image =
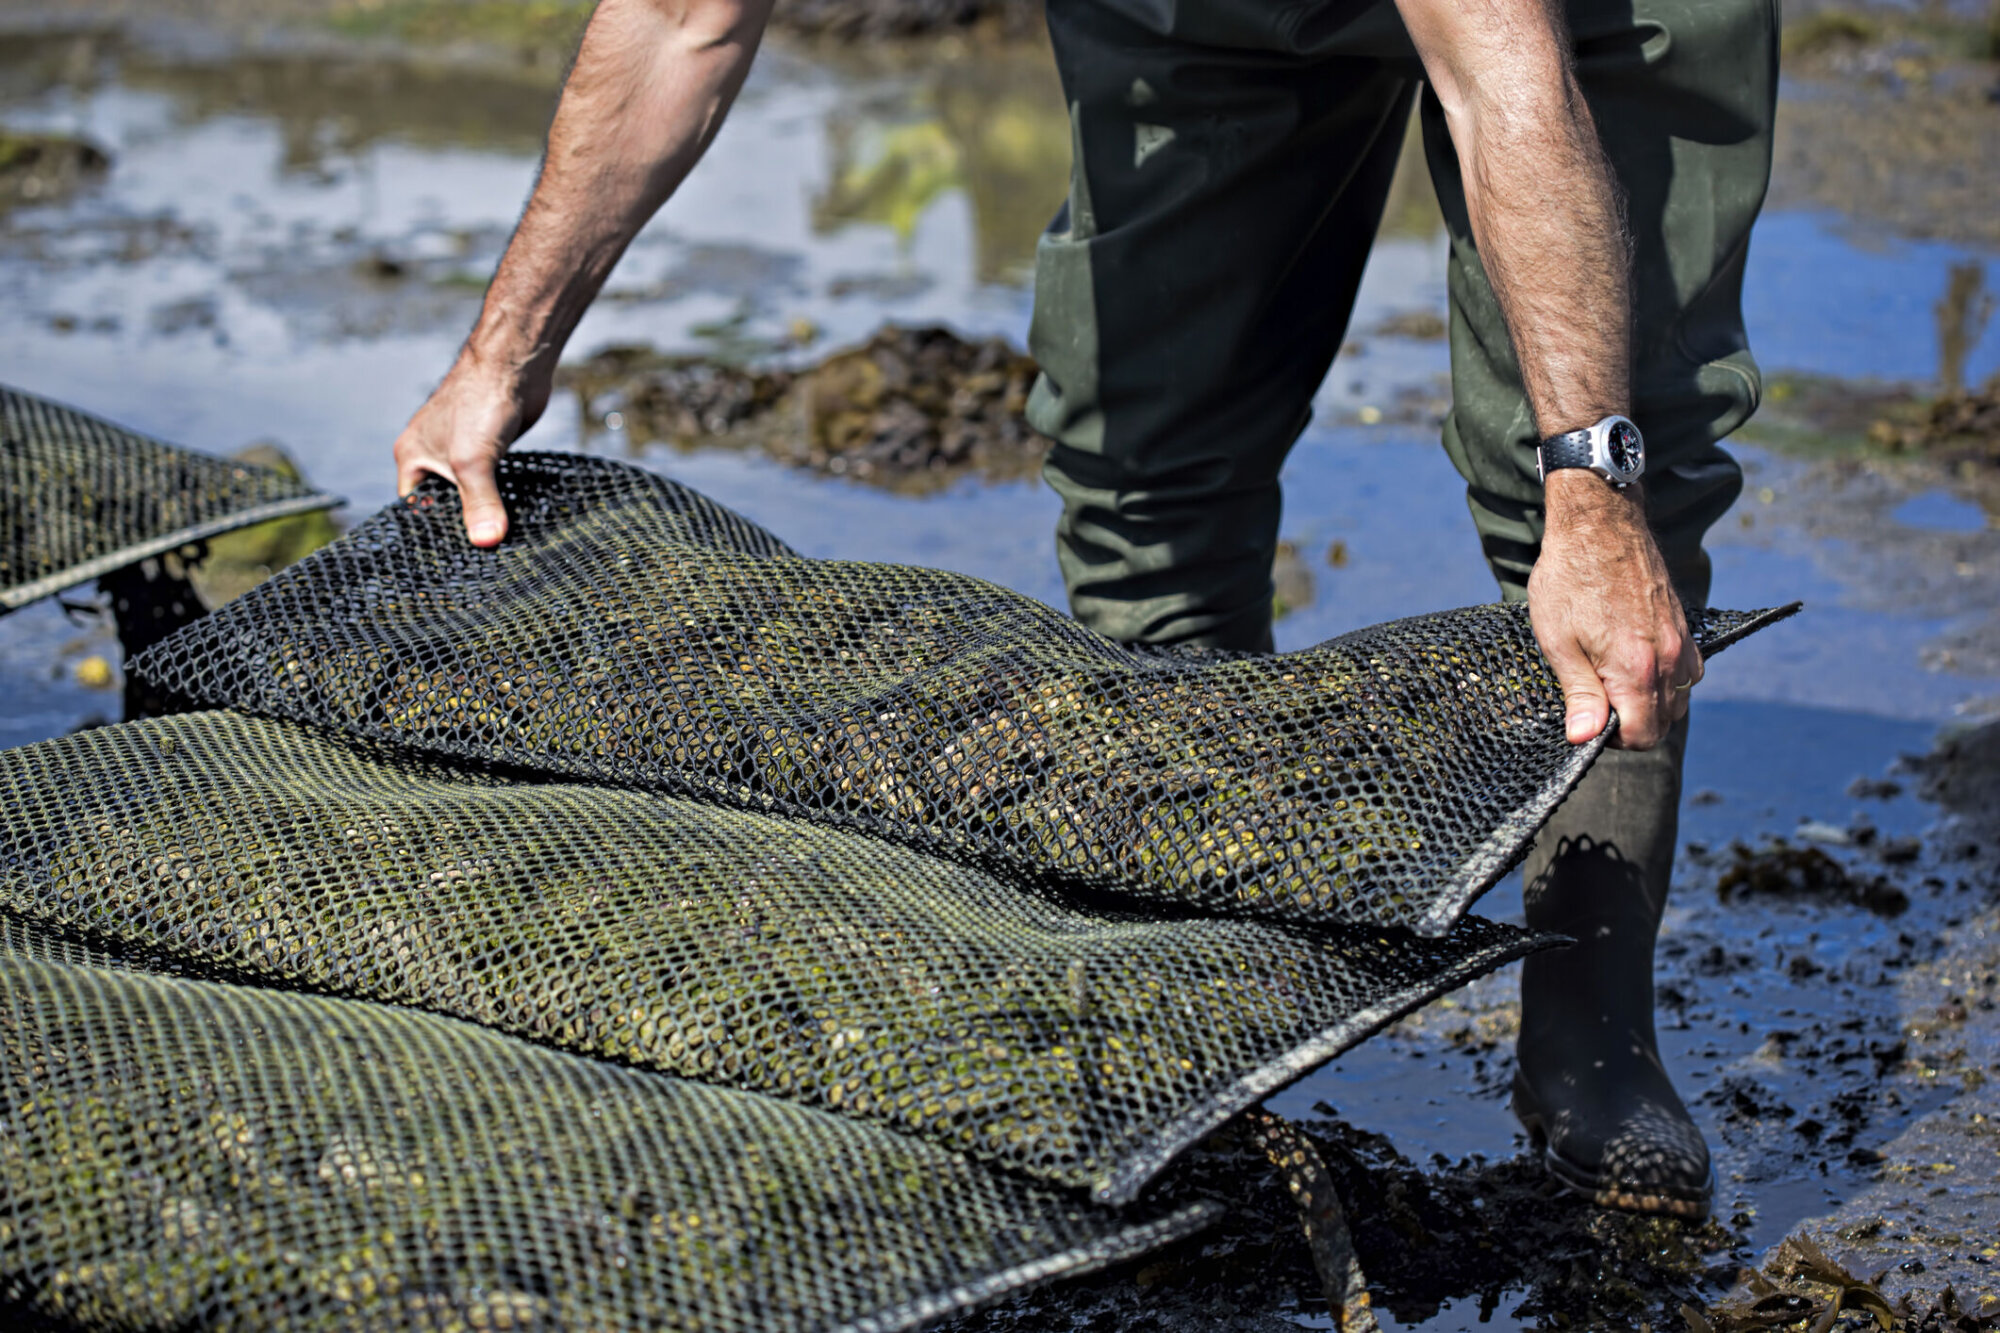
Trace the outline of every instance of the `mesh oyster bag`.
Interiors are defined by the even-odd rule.
[[[259,522],[332,507],[341,502],[269,468],[205,456],[146,437],[80,411],[0,385],[0,614],[81,583],[189,544]]]
[[[929,569],[806,558],[689,490],[624,463],[527,452],[503,460],[498,478],[513,521],[509,540],[493,552],[465,542],[456,492],[438,481],[134,661],[138,674],[166,692],[449,756],[705,798],[869,832],[1031,881],[1054,879],[1175,908],[1408,927],[1439,935],[1512,864],[1605,742],[1568,745],[1559,690],[1520,607],[1479,607],[1393,622],[1280,657],[1169,652],[1118,645],[1033,600],[976,579]],[[1695,630],[1709,653],[1780,614],[1707,613]]]
[[[981,870],[844,830],[657,794],[457,770],[272,721],[216,711],[102,728],[0,754],[0,912],[199,974],[419,1007],[562,1049],[775,1096],[917,1136],[1049,1184],[1089,1189],[1100,1202],[1129,1203],[1171,1158],[1243,1109],[1412,1009],[1553,939],[1470,917],[1436,941],[1394,929],[1189,916],[1146,919],[1112,905],[1026,892]]]
[[[9,1328],[341,1330],[898,1330],[1040,1281],[1121,1260],[1201,1228],[1216,1208],[1200,1201],[1113,1211],[988,1168],[926,1142],[817,1110],[545,1049],[454,1020],[382,1005],[155,974],[39,935],[17,921],[0,928],[0,1316]]]

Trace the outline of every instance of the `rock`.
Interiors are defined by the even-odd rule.
[[[1795,835],[1799,840],[1834,846],[1848,846],[1854,840],[1846,830],[1823,821],[1807,820],[1800,823],[1795,830]]]
[[[17,134],[0,129],[0,208],[55,202],[88,181],[101,177],[111,164],[109,153],[88,140],[61,135]]]
[[[565,367],[559,381],[579,395],[586,434],[601,430],[614,413],[631,444],[752,446],[789,463],[898,490],[932,490],[970,473],[995,482],[1033,476],[1047,450],[1047,441],[1027,426],[1022,414],[1037,370],[1032,360],[997,338],[970,342],[944,328],[888,326],[861,346],[844,349],[803,370],[747,370],[696,357],[663,356],[641,348],[613,348],[580,365]]]
[[[189,570],[189,577],[203,604],[211,610],[249,590],[277,571],[332,542],[340,534],[329,512],[323,510],[271,520],[215,536],[206,541],[206,555]],[[304,480],[300,469],[279,445],[268,441],[254,444],[231,455],[235,460],[269,468],[293,480]]]

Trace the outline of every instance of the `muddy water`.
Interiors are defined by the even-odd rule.
[[[217,453],[273,438],[362,513],[392,498],[388,443],[450,358],[530,182],[553,83],[545,66],[360,56],[334,42],[195,28],[78,31],[0,38],[0,128],[83,136],[111,153],[109,173],[54,201],[0,211],[0,378]],[[1775,434],[1743,448],[1750,488],[1716,537],[1717,603],[1743,607],[1806,598],[1810,612],[1721,658],[1697,699],[1680,893],[1662,947],[1664,1053],[1717,1147],[1723,1229],[1708,1262],[1717,1275],[1870,1184],[1882,1145],[1956,1089],[1953,1073],[1909,1067],[1896,974],[1936,950],[1989,864],[1932,839],[1912,862],[1899,849],[1937,819],[1890,770],[1947,721],[1992,712],[2000,698],[2000,530],[1951,473],[1824,455]],[[968,334],[1023,338],[1034,236],[1061,196],[1068,148],[1059,95],[1042,53],[951,41],[903,57],[770,48],[708,162],[635,246],[577,336],[575,355],[622,342],[739,358],[801,359],[865,337],[886,320],[948,322]],[[1493,595],[1431,420],[1443,404],[1443,253],[1418,190],[1407,190],[1370,267],[1350,339],[1289,468],[1282,647],[1298,647],[1360,624]],[[1969,265],[2000,289],[2000,265],[1976,250],[1859,231],[1828,215],[1780,211],[1759,227],[1748,300],[1754,341],[1766,365],[1805,375],[1931,382],[1947,360],[1966,384],[2000,371],[2000,333],[1942,319],[1938,306]],[[747,512],[810,553],[946,565],[1059,601],[1049,539],[1054,503],[1034,484],[960,485],[917,499],[794,471],[757,454],[648,451],[636,455]],[[1303,1114],[1322,1102],[1415,1160],[1512,1159],[1520,1141],[1505,1110],[1511,978],[1487,981],[1291,1089],[1276,1105]],[[0,622],[0,745],[55,735],[117,706],[91,659],[116,656],[102,628],[47,603]],[[1775,839],[1823,852],[1861,881],[1888,880],[1912,900],[1895,918],[1815,894],[1719,896],[1738,844],[1760,853]],[[1413,1285],[1389,1305],[1398,1328],[1538,1327],[1552,1278],[1524,1271],[1515,1281]],[[581,430],[574,401],[559,398],[529,444],[625,453],[616,429]],[[1518,913],[1518,887],[1505,887],[1485,910]]]

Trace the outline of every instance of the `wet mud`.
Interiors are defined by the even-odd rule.
[[[1923,1306],[1907,1293],[1892,1301],[1877,1279],[1855,1274],[1807,1236],[1785,1240],[1762,1270],[1746,1273],[1739,1292],[1703,1311],[1690,1306],[1682,1312],[1690,1333],[1750,1333],[1754,1330],[1794,1328],[1830,1329],[1841,1325],[1843,1315],[1854,1314],[1866,1325],[1909,1333],[1978,1333],[2000,1326],[2000,1299],[1973,1298],[1969,1306],[1951,1287]]]
[[[90,13],[114,20],[155,19],[258,33],[281,27],[313,31],[390,48],[418,47],[451,55],[503,61],[557,75],[568,65],[596,0],[90,0]],[[777,0],[772,19],[777,30],[847,42],[928,37],[975,28],[1007,34],[1038,32],[1042,19],[1041,0]],[[62,12],[59,3],[16,3],[15,8],[51,17]]]
[[[1817,1301],[1816,1313],[1858,1286],[1866,1289],[1863,1307],[1879,1310],[1878,1299],[1890,1303],[1898,1330],[1982,1330],[2000,1326],[2000,1169],[2000,919],[1988,896],[1987,905],[1949,930],[1935,955],[1905,970],[1900,977],[1905,1073],[1951,1091],[1943,1103],[1873,1150],[1876,1165],[1869,1185],[1831,1214],[1809,1221],[1763,1265],[1763,1283],[1747,1278],[1719,1308],[1716,1330],[1775,1326],[1750,1322],[1758,1306],[1781,1294]],[[2000,770],[1993,760],[2000,747],[1987,727],[1977,778],[1945,750],[1937,757],[1983,789],[1994,783]],[[1992,837],[1991,805],[1981,837]],[[1834,1270],[1814,1256],[1832,1256]]]
[[[1815,9],[1792,21],[1785,30],[1783,60],[1785,84],[1777,125],[1771,204],[1779,208],[1807,206],[1835,211],[1858,222],[1907,236],[1946,239],[1992,246],[2000,241],[2000,36],[1991,17],[1962,15],[1935,5],[1918,8]]]
[[[1592,1209],[1555,1195],[1538,1165],[1526,1159],[1420,1165],[1403,1156],[1388,1139],[1324,1115],[1299,1124],[1338,1189],[1372,1309],[1404,1326],[1462,1304],[1473,1321],[1543,1318],[1550,1326],[1635,1329],[1656,1318],[1663,1301],[1698,1299],[1716,1264],[1726,1264],[1738,1238],[1722,1224],[1695,1226]],[[1099,1328],[1226,1333],[1331,1326],[1298,1208],[1247,1133],[1236,1128],[1216,1136],[1179,1168],[1172,1185],[1228,1199],[1231,1213],[1211,1232],[1106,1275],[1046,1290],[943,1326],[957,1333]]]
[[[906,493],[930,492],[968,475],[991,481],[1022,480],[1037,473],[1048,442],[1026,425],[1022,415],[1036,372],[1033,361],[998,338],[969,342],[946,328],[889,326],[858,347],[844,349],[802,369],[747,370],[710,358],[661,355],[648,349],[614,348],[562,369],[558,381],[577,396],[584,437],[614,431],[634,450],[657,444],[686,449],[707,445],[757,449],[782,462]]]
[[[1935,377],[1929,384],[1861,381],[1794,375],[1777,375],[1768,386],[1766,408],[1753,431],[1803,455],[1864,455],[1904,459],[1964,483],[1992,500],[2000,483],[2000,373],[1969,385],[1966,365],[1992,325],[2000,295],[1988,289],[1985,264],[1975,259],[1953,264],[1932,310],[1938,356]],[[2000,131],[2000,105],[1995,108],[1996,129]]]
[[[1970,369],[1992,330],[1997,304],[1982,260],[1970,259],[1951,265],[1930,311],[1938,362],[1928,380],[1856,379],[1782,372],[1766,376],[1764,406],[1739,437],[1770,451],[1770,457],[1747,457],[1748,484],[1743,499],[1717,532],[1723,542],[1768,543],[1773,530],[1792,529],[1811,542],[1815,561],[1834,574],[1857,605],[1898,607],[1929,617],[1937,628],[1918,651],[1934,671],[1969,677],[2000,676],[2000,545],[2000,373],[1977,379]]]
[[[437,47],[478,46],[511,53],[527,64],[561,66],[576,46],[595,0],[405,0],[334,0],[326,7],[328,24],[339,32],[362,37],[383,37]],[[1040,0],[777,0],[772,22],[781,31],[848,42],[933,36],[978,27],[1001,33],[1021,34],[1038,31],[1043,20]]]

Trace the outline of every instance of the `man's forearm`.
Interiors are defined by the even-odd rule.
[[[1631,288],[1628,251],[1617,184],[1603,158],[1589,114],[1572,83],[1572,95],[1557,102],[1552,89],[1535,92],[1552,104],[1549,119],[1538,122],[1529,108],[1514,107],[1470,117],[1469,143],[1463,152],[1468,207],[1480,253],[1509,328],[1529,403],[1542,437],[1587,426],[1610,414],[1630,412]]]
[[[1509,328],[1527,397],[1542,436],[1588,426],[1608,414],[1629,412],[1632,332],[1630,262],[1620,193],[1571,67],[1561,11],[1527,6],[1509,13],[1496,7],[1466,36],[1426,60],[1458,153],[1474,240]]]
[[[563,346],[631,240],[691,170],[714,137],[747,72],[769,14],[772,0],[600,0],[555,114],[541,176],[488,291],[478,321],[450,371],[396,439],[398,491],[408,495],[428,476],[442,477],[458,487],[469,541],[486,548],[503,541],[509,522],[496,481],[496,461],[545,408]]]
[[[532,362],[552,363],[626,247],[708,148],[747,72],[770,10],[770,0],[603,0],[592,18],[554,119],[540,179],[486,296],[479,320],[466,343],[465,356],[501,374],[519,374]]]

